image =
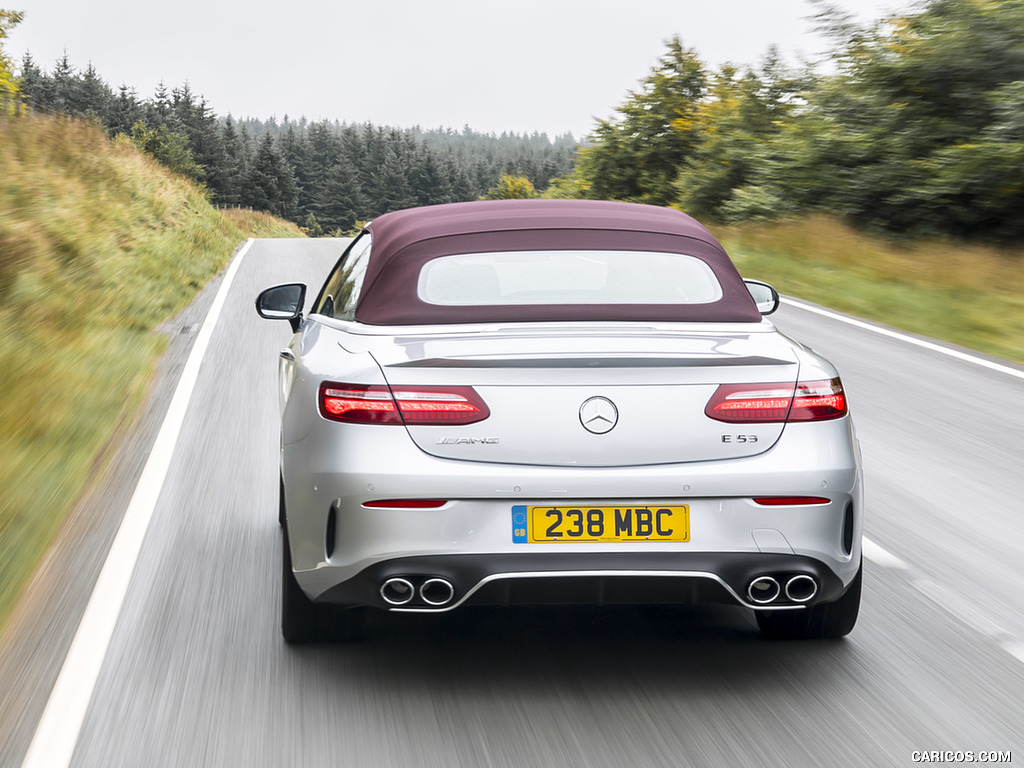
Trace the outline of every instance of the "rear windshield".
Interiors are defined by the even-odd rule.
[[[722,296],[722,289],[712,269],[702,260],[688,255],[641,251],[591,250],[583,251],[562,250],[558,251],[528,251],[464,254],[441,257],[426,262],[419,273],[418,298],[430,304],[446,306],[485,306],[583,304],[702,304],[718,301]]]

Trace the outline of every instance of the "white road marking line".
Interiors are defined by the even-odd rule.
[[[202,362],[231,285],[243,258],[255,241],[249,239],[231,263],[190,353],[164,420],[100,574],[21,768],[66,768],[70,763],[89,704],[123,603],[148,525],[162,489]]]
[[[983,635],[997,641],[999,645],[1019,662],[1024,663],[1024,641],[1013,639],[1009,632],[955,592],[926,579],[914,579],[911,584],[925,597],[969,627]],[[865,558],[882,567],[901,570],[909,570],[908,564],[867,538],[862,538],[862,551]]]
[[[1024,642],[1020,641],[1005,641],[1000,645],[1009,653],[1022,663],[1024,663]]]
[[[884,549],[872,541],[866,538],[862,538],[862,550],[864,557],[880,566],[888,568],[903,570],[908,570],[909,566],[906,562]]]
[[[962,594],[954,589],[926,579],[915,579],[911,583],[920,592],[940,607],[969,627],[1004,646],[1012,640],[1012,634],[996,620],[993,619]]]
[[[837,320],[861,329],[891,338],[896,339],[963,361],[971,363],[1024,380],[1024,370],[1022,370],[988,360],[899,332],[888,328],[878,326],[812,305],[788,298],[781,298],[782,303]]]
[[[870,332],[909,343],[931,351],[1009,375],[1024,380],[1024,371],[1004,365],[921,339],[887,328],[881,327],[797,300],[782,298],[782,303],[827,317]],[[936,594],[941,589],[930,582],[920,581],[914,583],[920,591],[961,620],[978,631],[998,639],[1006,636],[999,626],[973,609],[965,610],[961,605],[957,611],[950,606],[949,595],[942,595],[943,600]],[[862,548],[864,557],[883,567],[904,570],[909,570],[908,564],[868,539],[862,538]],[[1024,664],[1024,641],[1001,639],[1000,646],[1019,661]]]

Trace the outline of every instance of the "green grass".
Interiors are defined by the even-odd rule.
[[[236,246],[248,236],[301,236],[297,228],[260,213],[234,212],[227,216],[213,209],[200,188],[167,172],[126,142],[110,142],[100,129],[79,121],[30,116],[0,119],[0,456],[0,627],[76,500],[101,471],[103,449],[119,426],[131,422],[147,390],[155,363],[167,342],[154,328],[180,311],[225,264]]]
[[[953,343],[1018,363],[1024,363],[1024,249],[1010,250],[946,242],[899,244],[858,233],[833,218],[818,217],[772,224],[754,224],[714,230],[744,276],[771,282],[780,292],[907,331]]]

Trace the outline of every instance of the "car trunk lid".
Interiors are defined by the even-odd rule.
[[[705,408],[720,384],[766,382],[795,386],[799,366],[790,342],[775,332],[735,333],[624,332],[611,330],[570,335],[522,332],[469,335],[419,336],[380,346],[373,352],[392,390],[409,390],[418,386],[472,386],[487,405],[491,415],[477,423],[457,426],[406,425],[411,438],[425,453],[449,459],[535,465],[605,467],[718,460],[756,455],[770,448],[781,435],[784,423],[726,424],[706,417]]]

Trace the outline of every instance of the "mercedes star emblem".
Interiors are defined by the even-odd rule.
[[[614,403],[605,397],[595,396],[585,401],[580,408],[579,414],[581,422],[585,429],[595,434],[604,434],[613,429],[617,423],[618,417],[618,412]]]

